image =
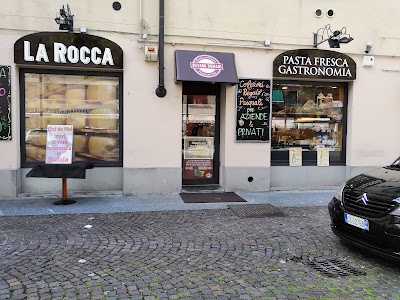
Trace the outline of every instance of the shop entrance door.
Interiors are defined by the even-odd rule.
[[[219,144],[220,136],[219,113],[219,94],[220,88],[219,84],[192,82],[183,82],[183,89],[182,102],[183,106],[182,115],[182,153],[183,185],[211,185],[219,183]]]

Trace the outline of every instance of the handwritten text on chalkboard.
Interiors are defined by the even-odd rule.
[[[270,138],[269,128],[270,120],[270,97],[271,81],[266,79],[240,79],[238,85],[236,101],[237,114],[236,131],[236,141],[262,141],[267,142]]]
[[[11,140],[11,74],[10,70],[11,70],[10,66],[0,66],[0,140]]]

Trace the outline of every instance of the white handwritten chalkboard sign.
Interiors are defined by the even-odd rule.
[[[11,74],[11,70],[10,66],[0,66],[0,140],[11,140]]]
[[[267,79],[239,79],[239,82],[237,90],[236,103],[236,111],[237,115],[236,122],[236,142],[268,142],[270,139],[270,116],[271,108],[270,104],[271,92],[271,80]]]

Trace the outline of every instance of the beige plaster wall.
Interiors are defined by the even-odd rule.
[[[397,156],[400,142],[397,136],[400,87],[398,83],[400,78],[400,28],[398,24],[397,12],[400,5],[397,0],[387,0],[384,5],[377,1],[354,0],[350,5],[348,1],[286,0],[271,2],[260,0],[246,2],[238,0],[220,1],[208,0],[166,1],[165,16],[166,49],[165,56],[165,81],[168,92],[166,98],[159,98],[153,93],[158,84],[158,63],[145,62],[143,50],[138,42],[140,32],[149,34],[147,43],[157,42],[158,24],[158,0],[120,1],[123,7],[119,12],[112,9],[112,2],[90,0],[86,1],[70,0],[69,4],[75,17],[75,32],[81,26],[87,27],[90,34],[106,37],[120,45],[124,52],[124,167],[131,168],[177,167],[181,165],[181,131],[181,85],[174,83],[174,69],[173,50],[178,49],[235,52],[238,77],[272,78],[272,60],[285,49],[311,48],[313,33],[330,23],[333,30],[345,27],[355,40],[334,51],[346,52],[357,61],[357,79],[351,86],[349,93],[348,153],[347,165],[362,166],[386,164]],[[17,169],[19,165],[19,107],[18,74],[13,62],[13,44],[20,36],[39,31],[59,31],[54,17],[65,1],[12,1],[0,0],[3,8],[1,15],[0,40],[5,47],[0,47],[1,65],[12,65],[12,105],[13,141],[2,141],[0,149],[0,169]],[[225,119],[222,138],[225,152],[220,154],[227,167],[258,166],[269,166],[271,146],[267,143],[234,143],[235,119],[235,87],[226,86],[224,103]],[[366,40],[372,40],[373,48],[370,54],[375,56],[375,65],[369,68],[361,66]],[[316,18],[313,13],[319,7],[325,14],[328,9],[334,9],[336,16]],[[265,48],[263,44],[264,39],[271,39],[271,47]],[[318,48],[327,49],[328,45],[324,43]]]

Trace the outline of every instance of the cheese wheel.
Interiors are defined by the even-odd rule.
[[[26,130],[37,129],[41,128],[41,119],[38,115],[37,117],[29,117],[25,119],[25,122]]]
[[[78,106],[83,105],[85,104],[84,99],[85,101],[85,90],[83,89],[69,89],[65,94],[65,105],[68,107],[74,107]]]
[[[40,96],[40,90],[38,85],[36,85],[34,86],[25,88],[25,97],[28,98],[35,98]]]
[[[35,113],[40,112],[40,100],[37,98],[26,98],[25,107],[25,111],[28,112]]]
[[[94,156],[100,159],[108,159],[117,160],[119,156],[119,145],[118,140],[117,138],[93,136],[89,138],[88,149],[89,147],[89,153]]]
[[[45,148],[38,147],[34,146],[27,146],[26,149],[26,156],[33,159],[40,161],[45,161],[46,153],[46,152]]]
[[[48,92],[52,92],[57,91],[64,92],[65,88],[66,88],[65,81],[65,76],[61,75],[47,75],[47,78],[45,80],[47,79],[48,82],[43,86],[46,86]]]
[[[73,140],[73,147],[75,152],[79,153],[83,153],[88,152],[88,146],[89,136],[85,135],[74,135]]]
[[[108,100],[103,103],[103,107],[113,109],[114,111],[119,109],[119,100]]]
[[[117,91],[117,89],[116,82],[112,81],[99,81],[92,84],[87,87],[87,99],[90,100],[96,100],[103,101],[116,99]]]
[[[65,125],[66,121],[66,119],[64,116],[58,115],[53,115],[51,116],[45,116],[41,117],[40,125],[41,123],[41,128],[46,129],[47,129],[47,125]]]
[[[67,117],[66,124],[69,125],[73,125],[74,129],[82,129],[86,127],[86,116],[81,113],[70,113]]]
[[[114,113],[114,110],[106,108],[102,108],[98,109],[95,109],[90,111],[89,120],[89,127],[95,129],[106,129],[113,130],[118,129],[119,114],[118,113]]]
[[[26,142],[32,144],[40,146],[46,146],[47,136],[47,132],[31,131],[30,131],[26,137]]]

